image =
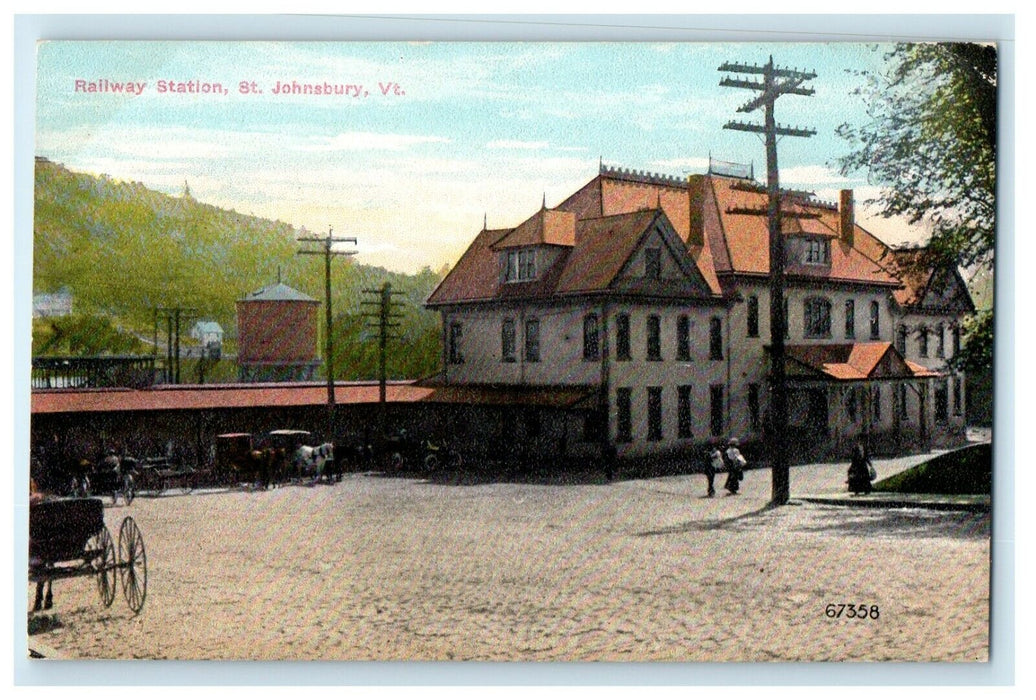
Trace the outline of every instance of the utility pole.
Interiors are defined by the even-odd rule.
[[[364,293],[377,295],[377,301],[362,301],[362,305],[378,305],[378,312],[363,313],[363,317],[376,319],[376,327],[378,331],[379,345],[379,429],[383,436],[385,431],[385,418],[387,371],[387,344],[390,337],[396,338],[389,329],[401,326],[392,320],[403,316],[395,310],[402,306],[401,302],[392,301],[392,295],[403,295],[401,291],[393,291],[390,283],[386,282],[378,289],[363,289]]]
[[[325,260],[325,303],[326,321],[325,344],[328,403],[328,429],[327,440],[333,441],[335,436],[335,397],[333,363],[332,316],[331,287],[331,256],[350,256],[355,255],[356,251],[333,250],[333,243],[348,243],[357,244],[357,239],[353,237],[334,237],[330,226],[327,236],[299,236],[297,242],[321,243],[323,249],[302,249],[296,252],[300,255],[323,255]]]
[[[772,55],[764,66],[724,63],[717,70],[733,73],[762,75],[762,82],[740,78],[723,78],[719,85],[755,90],[761,93],[736,111],[746,113],[764,107],[764,125],[730,121],[723,128],[764,134],[766,147],[770,270],[770,328],[771,342],[770,453],[772,457],[772,505],[785,505],[790,499],[790,478],[787,450],[787,392],[785,370],[784,268],[785,255],[781,221],[783,216],[795,216],[789,212],[782,212],[777,159],[777,136],[815,136],[815,130],[778,126],[774,116],[774,104],[781,95],[788,94],[811,96],[814,92],[813,88],[802,87],[803,83],[816,77],[815,73],[774,67]]]
[[[167,341],[165,379],[166,383],[180,384],[180,331],[182,318],[188,318],[198,310],[192,308],[176,307],[165,308],[158,307],[154,308],[155,327],[155,342],[157,355],[157,337],[158,317],[161,313],[166,322],[167,330]]]

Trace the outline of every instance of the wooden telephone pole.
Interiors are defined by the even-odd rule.
[[[774,116],[774,103],[783,94],[811,96],[815,90],[801,86],[805,81],[815,79],[816,73],[774,67],[772,55],[764,66],[724,63],[717,70],[733,73],[762,75],[762,81],[726,77],[719,82],[721,86],[756,90],[761,93],[736,111],[746,113],[764,107],[764,125],[732,121],[727,123],[724,128],[764,134],[767,160],[767,181],[770,266],[770,328],[771,342],[770,451],[772,462],[772,504],[786,505],[790,499],[790,479],[787,449],[788,428],[785,365],[784,271],[785,256],[781,217],[796,215],[781,210],[777,157],[777,136],[815,136],[815,130],[778,126]]]
[[[333,243],[348,243],[357,244],[357,239],[353,237],[334,237],[330,226],[327,234],[327,236],[300,236],[296,241],[322,244],[322,249],[302,249],[296,252],[300,255],[323,255],[325,260],[325,302],[326,322],[325,345],[328,404],[328,433],[325,440],[333,441],[335,437],[335,396],[333,362],[331,282],[331,256],[350,256],[355,255],[356,251],[333,250]]]
[[[378,330],[379,346],[379,429],[383,436],[385,432],[385,411],[387,388],[387,343],[389,339],[399,337],[391,332],[391,328],[400,327],[399,323],[391,319],[401,318],[402,314],[396,312],[402,303],[392,301],[392,296],[404,294],[399,291],[393,291],[390,283],[386,282],[378,289],[363,289],[365,294],[377,295],[378,299],[374,301],[362,301],[362,305],[375,305],[379,308],[377,312],[364,312],[363,317],[375,320],[374,327]]]

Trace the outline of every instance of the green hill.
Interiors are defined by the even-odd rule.
[[[992,454],[990,443],[971,446],[940,455],[915,467],[873,484],[875,491],[885,492],[958,495],[971,494],[983,494],[988,496],[991,492]]]
[[[230,351],[235,347],[236,300],[282,277],[284,282],[318,300],[324,299],[324,266],[317,256],[297,256],[299,230],[281,221],[271,221],[197,202],[187,188],[179,198],[152,191],[142,184],[117,181],[107,176],[77,173],[47,159],[36,158],[33,273],[33,294],[54,292],[63,287],[71,289],[76,317],[99,318],[122,334],[146,340],[153,336],[154,308],[192,308],[183,336],[195,318],[215,320],[227,331]],[[333,262],[333,302],[336,351],[335,374],[340,379],[364,379],[376,377],[376,346],[362,329],[363,290],[388,282],[405,294],[396,299],[404,303],[396,352],[389,355],[388,367],[391,378],[427,376],[440,365],[439,315],[422,309],[422,304],[442,276],[427,268],[412,276],[339,259]],[[34,353],[53,338],[52,321],[34,323]],[[84,355],[125,352],[126,341],[113,335],[112,347],[90,346]],[[49,354],[76,349],[50,347]]]

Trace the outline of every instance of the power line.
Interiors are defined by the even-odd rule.
[[[808,137],[816,134],[814,129],[780,126],[775,122],[774,105],[779,97],[786,94],[813,96],[814,90],[801,84],[816,77],[816,73],[776,67],[771,56],[765,65],[759,66],[727,62],[718,67],[720,71],[762,76],[761,80],[725,77],[720,82],[721,86],[755,90],[760,94],[739,108],[738,112],[746,113],[764,108],[764,121],[763,125],[731,120],[723,128],[764,134],[767,159],[767,179],[770,269],[771,393],[770,410],[770,452],[772,456],[772,504],[783,505],[790,501],[790,478],[787,450],[788,425],[785,362],[784,276],[785,254],[781,221],[783,216],[795,216],[781,210],[776,142],[778,136]],[[763,213],[746,211],[740,213]]]
[[[302,248],[296,252],[300,255],[322,255],[325,260],[325,300],[326,322],[325,345],[328,404],[328,429],[327,440],[333,440],[335,432],[335,395],[333,361],[331,282],[331,257],[336,256],[350,256],[355,255],[356,251],[333,250],[334,243],[350,243],[356,245],[358,240],[354,237],[333,237],[333,231],[330,226],[326,236],[300,236],[296,240],[301,243],[320,243],[323,250]]]

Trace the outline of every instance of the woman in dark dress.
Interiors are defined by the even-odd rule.
[[[870,461],[862,444],[857,443],[854,448],[848,473],[848,491],[854,494],[862,494],[870,493],[872,489],[870,471]]]

